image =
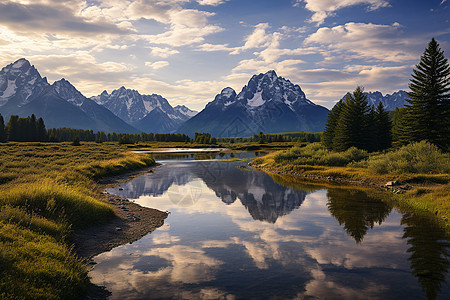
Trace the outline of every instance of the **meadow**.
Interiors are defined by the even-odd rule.
[[[78,299],[86,293],[89,283],[86,266],[80,262],[69,241],[71,233],[79,229],[104,223],[114,218],[114,212],[110,206],[97,198],[99,187],[96,181],[102,177],[152,165],[155,161],[146,154],[132,154],[127,146],[114,143],[104,143],[82,142],[80,146],[74,146],[70,143],[9,143],[0,144],[0,299]]]

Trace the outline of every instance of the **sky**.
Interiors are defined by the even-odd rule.
[[[142,94],[160,94],[173,105],[184,105],[199,111],[225,87],[232,87],[238,93],[253,75],[273,70],[279,75],[300,86],[310,101],[330,108],[349,91],[353,91],[357,85],[363,85],[366,91],[379,91],[384,94],[407,89],[412,70],[432,37],[438,41],[447,58],[450,58],[449,0],[103,0],[0,0],[0,68],[24,56],[51,82],[64,78],[68,80],[87,97],[98,95],[105,89],[109,92],[122,86],[137,90]]]

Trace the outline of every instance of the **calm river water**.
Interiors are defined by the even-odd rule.
[[[93,258],[97,264],[90,273],[93,283],[107,287],[112,293],[111,299],[349,299],[450,299],[449,252],[449,239],[433,220],[411,213],[401,214],[393,207],[360,191],[355,191],[286,183],[264,173],[244,168],[247,162],[214,160],[210,158],[231,158],[229,153],[222,157],[217,154],[160,155],[157,159],[164,166],[107,191],[130,199],[141,205],[171,212],[163,226],[135,243],[121,246]],[[231,157],[253,157],[255,153],[234,153]]]

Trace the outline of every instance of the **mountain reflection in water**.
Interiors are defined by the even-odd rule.
[[[94,283],[104,285],[113,293],[111,299],[149,299],[153,298],[212,299],[330,298],[337,299],[410,299],[449,299],[449,243],[446,234],[432,219],[413,214],[400,214],[390,205],[361,191],[321,188],[284,182],[261,172],[238,169],[246,162],[210,160],[196,161],[194,155],[184,155],[167,161],[153,172],[137,178],[109,191],[147,206],[171,212],[164,226],[133,244],[121,246],[96,257],[97,266],[89,273]],[[236,157],[248,155],[236,153]]]

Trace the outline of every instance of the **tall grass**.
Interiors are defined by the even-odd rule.
[[[412,173],[435,174],[446,173],[450,173],[450,154],[441,152],[438,147],[425,141],[421,141],[404,146],[398,150],[371,157],[367,162],[369,170],[379,174],[384,174],[389,173],[393,174]]]
[[[115,216],[113,211],[107,203],[95,198],[97,186],[96,180],[104,176],[151,165],[155,161],[145,154],[131,154],[126,147],[108,143],[84,143],[80,146],[75,147],[68,143],[49,144],[39,143],[0,143],[0,299],[79,299],[83,294],[89,281],[85,266],[79,262],[67,242],[72,230],[103,223]]]

